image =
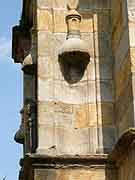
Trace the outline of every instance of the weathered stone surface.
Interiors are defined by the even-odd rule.
[[[53,31],[53,22],[52,11],[50,10],[37,10],[37,24],[38,30],[48,31],[51,32]]]
[[[54,25],[53,29],[54,27],[54,32],[60,32],[58,33],[63,32],[67,32],[67,25],[65,21],[66,13],[68,12],[61,10],[55,10],[54,13]]]
[[[24,92],[24,99],[34,98],[35,94],[35,80],[34,76],[30,75],[24,74],[24,90],[23,88]]]
[[[101,9],[104,10],[105,9],[109,9],[110,7],[110,1],[108,0],[101,0],[100,2],[97,0],[93,0],[95,1],[91,0],[87,1],[88,0],[80,0],[79,3],[80,10],[81,9],[93,9],[91,10],[99,9],[97,10]]]
[[[129,55],[125,58],[125,59],[121,68],[120,71],[118,71],[115,75],[115,81],[116,85],[115,83],[116,89],[116,99],[119,97],[125,87],[129,82],[130,77],[131,79],[131,64],[130,60],[131,62]]]
[[[62,8],[60,9],[65,8],[67,7],[67,0],[53,0],[53,7],[56,8]]]
[[[78,0],[68,0],[67,4],[69,9],[71,10],[72,8],[73,10],[78,8],[79,2]]]
[[[121,122],[123,118],[127,111],[129,111],[130,107],[131,109],[130,113],[131,112],[133,111],[132,106],[133,93],[132,90],[132,79],[130,76],[129,79],[127,83],[123,89],[120,95],[116,100],[115,110],[117,117],[118,121],[117,119],[117,123]],[[128,123],[132,120],[129,118],[127,123]],[[122,124],[126,127],[124,124],[124,123]]]
[[[102,81],[97,81],[96,89],[97,91],[97,101],[100,102],[114,102],[114,92],[113,81],[107,80],[100,80]]]
[[[111,59],[112,55],[112,51],[111,47],[110,34],[107,32],[103,32],[99,34],[96,32],[94,34],[95,50],[95,56],[98,57],[110,57]]]
[[[51,8],[52,6],[52,2],[54,1],[50,0],[45,0],[47,1],[42,0],[38,0],[37,2],[37,6],[40,8]]]
[[[111,152],[111,151],[115,144],[116,140],[116,130],[114,126],[105,126],[101,127],[103,126],[98,126],[98,131],[97,129],[98,133],[98,138],[99,136],[98,142],[98,146],[97,153],[107,153]]]
[[[79,168],[74,170],[69,168],[70,169],[60,169],[56,170],[50,169],[43,170],[45,169],[39,169],[35,170],[35,180],[38,180],[40,177],[40,180],[44,180],[45,177],[46,179],[47,180],[52,180],[50,179],[59,180],[85,180],[83,179],[87,180],[91,179],[92,180],[105,180],[105,169],[103,168],[97,168],[93,169],[91,168],[90,170],[86,169],[79,169]]]
[[[135,108],[134,102],[135,92],[134,78],[135,66],[135,8],[133,7],[135,4],[133,0],[128,0],[124,1],[120,0],[79,0],[79,8],[76,10],[81,14],[82,18],[80,25],[81,38],[88,44],[90,55],[90,61],[83,75],[76,83],[72,83],[66,80],[59,59],[58,54],[59,50],[66,39],[68,30],[65,18],[68,12],[67,4],[68,0],[38,0],[33,2],[29,1],[27,5],[31,4],[31,8],[34,12],[33,14],[24,6],[25,12],[22,13],[23,18],[21,22],[24,29],[26,28],[32,34],[31,39],[31,46],[30,51],[37,68],[36,72],[33,77],[24,75],[24,98],[32,98],[37,100],[38,104],[37,111],[38,109],[37,118],[34,122],[38,126],[34,129],[28,128],[38,136],[34,140],[35,146],[34,153],[43,156],[73,156],[77,157],[93,155],[97,158],[101,157],[105,153],[110,153],[117,139],[127,128],[135,126],[135,122],[134,118]],[[123,159],[122,164],[118,164],[119,179],[116,175],[113,170],[108,169],[108,164],[100,164],[100,166],[91,164],[86,169],[77,165],[76,168],[63,169],[66,167],[61,165],[62,169],[58,168],[57,164],[53,160],[55,170],[48,165],[50,169],[42,169],[32,170],[35,174],[34,179],[41,180],[95,180],[134,180],[135,175],[134,164],[134,151],[130,150]],[[71,0],[72,6],[76,7],[76,1]],[[44,168],[48,168],[45,161]],[[29,142],[24,145],[29,147]],[[25,19],[27,26],[25,28]],[[67,70],[66,74],[70,73]],[[72,160],[70,165],[72,166]]]
[[[44,125],[43,124],[39,126],[39,147],[36,151],[40,154],[49,155],[60,155],[64,154],[73,155],[86,155],[92,153],[92,154],[96,153],[97,145],[97,128],[92,128],[94,127],[82,129],[74,129],[67,127],[58,126],[56,123],[53,123],[52,126]]]
[[[82,33],[81,35],[82,39],[86,42],[90,53],[90,57],[93,57],[94,55],[94,35],[95,34],[91,33],[87,32],[89,33]]]
[[[54,64],[52,59],[49,55],[48,57],[46,56],[44,57],[39,57],[38,60],[38,77],[40,77],[40,78],[45,80],[48,79],[52,78],[54,74],[54,70],[53,72],[54,68]]]
[[[37,46],[38,50],[38,55],[41,56],[51,56],[49,55],[53,54],[53,47],[52,49],[53,45],[53,42],[54,38],[52,33],[47,32],[43,31],[39,31],[38,34],[38,48]]]
[[[100,12],[100,11],[93,14],[93,20],[94,32],[102,33],[103,32],[110,32],[111,31],[110,20],[108,17],[110,16],[110,11],[108,10],[109,11],[104,11]]]
[[[77,128],[87,128],[91,126],[96,126],[97,124],[97,108],[96,104],[85,104],[83,105],[79,105],[74,107],[74,127]]]
[[[88,32],[92,33],[93,31],[93,18],[91,17],[93,17],[91,12],[89,13],[84,11],[80,11],[81,17],[82,15],[82,20],[80,26],[80,27],[81,32],[90,33]]]
[[[116,50],[114,54],[115,58],[115,64],[114,69],[115,73],[118,73],[122,67],[125,62],[123,62],[127,60],[127,58],[129,51],[129,39],[128,28],[126,28],[126,29],[123,33],[123,35],[119,42],[119,45],[118,45]]]
[[[135,34],[134,36],[135,32],[135,25],[133,26],[130,25],[129,28],[129,35],[130,43],[130,47],[135,47]]]
[[[112,80],[113,78],[113,61],[112,63],[111,59],[110,57],[110,61],[107,62],[103,61],[104,62],[100,61],[99,63],[96,63],[96,78],[99,80]]]
[[[123,20],[123,3],[121,1],[117,1],[115,0],[111,2],[112,6],[111,17],[112,15],[112,46],[114,53],[117,48],[119,44],[119,42],[122,36],[122,32],[124,31],[123,26],[125,22]]]
[[[109,126],[110,124],[110,126],[115,124],[114,119],[114,104],[112,103],[105,103],[101,102],[103,103],[99,103],[97,104],[98,118],[98,125]]]
[[[132,10],[134,6],[135,8],[135,4],[134,0],[127,0],[127,5],[129,9],[131,8]]]
[[[73,104],[89,103],[93,103],[96,101],[95,88],[95,82],[93,81],[85,81],[72,85],[69,84],[64,81],[54,80],[45,80],[39,79],[38,85],[39,89],[38,93],[38,97],[40,101],[52,101],[50,100],[60,101],[64,103]]]
[[[130,48],[130,52],[131,64],[131,68],[132,72],[135,72],[135,48]]]

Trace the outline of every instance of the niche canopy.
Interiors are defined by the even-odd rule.
[[[67,28],[68,28],[67,38],[63,44],[59,52],[59,59],[60,63],[66,65],[66,62],[69,66],[69,64],[75,68],[75,66],[82,70],[86,68],[90,60],[90,55],[89,51],[88,46],[85,41],[81,39],[80,27],[81,19],[81,15],[77,12],[78,6],[78,0],[70,0],[67,5],[69,11],[66,17]]]

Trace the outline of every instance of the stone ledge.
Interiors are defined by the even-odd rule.
[[[50,156],[34,154],[26,154],[24,158],[25,159],[21,159],[20,164],[22,168],[21,167],[19,178],[21,179],[19,180],[24,180],[32,175],[29,173],[34,171],[34,169],[50,170],[49,169],[57,170],[62,169],[75,170],[79,169],[80,170],[85,170],[96,169],[94,170],[102,169],[106,169],[115,170],[116,168],[115,164],[113,162],[109,161],[108,160],[108,156],[107,154],[93,155],[80,155],[82,156],[76,155],[72,155]]]
[[[131,128],[126,131],[125,132],[120,138],[115,146],[113,151],[112,152],[109,156],[109,160],[118,163],[123,159],[124,155],[126,155],[127,154],[129,149],[131,146],[135,141],[135,128]]]
[[[53,169],[78,168],[99,168],[107,166],[110,168],[114,168],[114,163],[110,161],[108,161],[108,155],[104,154],[98,155],[91,155],[87,156],[83,155],[79,156],[79,155],[72,156],[68,155],[56,156],[49,156],[33,154],[28,154],[23,158],[25,159],[21,159],[20,164],[22,167],[27,168],[31,167],[35,168],[38,167],[48,169],[53,168]]]

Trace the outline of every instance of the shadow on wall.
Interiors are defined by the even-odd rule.
[[[129,44],[129,28],[127,23],[126,26],[126,31],[123,23],[120,28],[117,23],[112,25],[112,23],[114,16],[109,12],[111,14],[104,14],[103,18],[101,13],[97,14],[97,30],[98,28],[97,34],[98,40],[97,44],[98,44],[95,48],[97,48],[98,54],[95,49],[95,58],[97,74],[99,73],[99,80],[97,76],[97,87],[100,91],[100,98],[97,94],[97,103],[99,100],[103,103],[98,103],[97,107],[98,111],[98,118],[101,112],[101,124],[103,125],[98,124],[98,130],[99,152],[110,153],[114,147],[119,137],[123,134],[125,130],[133,126],[132,121],[134,117],[133,111],[134,112],[132,83],[131,70],[131,61],[129,49],[130,45]],[[118,179],[117,169],[106,167],[106,180],[111,180]],[[125,12],[126,16],[124,17],[122,13],[121,16],[128,19],[128,12]],[[117,18],[117,21],[125,21],[118,18]],[[121,6],[127,2],[125,1]],[[121,8],[121,13],[123,10]],[[99,150],[101,146],[101,151]]]
[[[98,121],[97,122],[97,130],[98,144],[97,153],[102,154],[104,153],[107,154],[111,152],[119,136],[128,128],[133,126],[132,121],[134,118],[133,96],[131,72],[131,63],[129,48],[129,32],[128,23],[126,31],[124,25],[118,26],[117,27],[117,23],[122,23],[118,22],[112,25],[112,19],[114,18],[111,14],[110,10],[100,11],[97,10],[97,12],[93,10],[93,23],[94,31],[93,36],[95,49],[93,58],[95,63],[96,75],[96,89],[97,93],[96,97]],[[94,8],[95,3],[91,0],[90,1],[84,0],[80,0],[79,2],[82,9],[90,9]],[[111,180],[118,178],[114,177],[112,175],[116,176],[116,173],[112,172],[117,170],[107,167],[106,172],[106,180]],[[79,77],[75,83],[81,79],[85,72],[81,73],[81,66],[79,71],[72,71],[73,73],[76,72],[76,74],[71,74],[72,77]],[[102,1],[97,5],[99,6],[107,3],[107,7],[110,1],[109,1]],[[87,15],[81,14],[83,19],[89,18]],[[69,69],[65,65],[65,77]],[[128,14],[129,13],[125,12],[126,16],[122,18],[128,18]],[[117,17],[117,21],[121,21],[121,19]],[[71,78],[67,77],[66,76],[67,80]],[[60,71],[63,71],[62,67]],[[82,75],[78,76],[78,73]],[[121,13],[121,17],[123,16]]]

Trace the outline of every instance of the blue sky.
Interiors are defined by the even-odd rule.
[[[6,180],[17,180],[19,168],[19,160],[22,154],[22,149],[21,145],[15,143],[14,140],[14,135],[20,124],[20,116],[19,112],[22,107],[22,74],[20,65],[14,64],[12,59],[11,58],[11,49],[12,31],[12,27],[17,24],[18,24],[21,14],[21,12],[22,0],[1,0],[0,11],[0,121],[1,125],[0,126],[0,136],[1,140],[0,149],[0,180],[3,178],[1,177],[7,176]]]

